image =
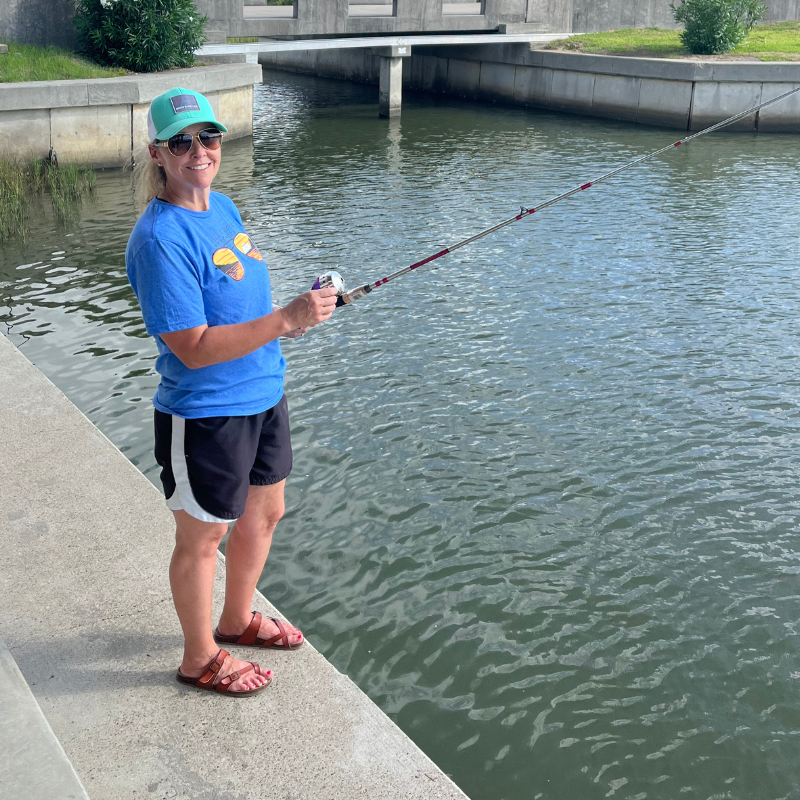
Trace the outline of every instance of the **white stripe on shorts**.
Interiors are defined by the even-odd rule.
[[[173,511],[183,510],[191,516],[203,522],[222,523],[228,524],[234,520],[219,518],[205,511],[198,503],[193,494],[190,483],[186,464],[185,445],[185,419],[172,414],[171,465],[176,484],[175,492],[167,501],[168,508]]]

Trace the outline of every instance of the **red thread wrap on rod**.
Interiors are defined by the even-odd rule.
[[[449,253],[450,251],[447,247],[439,252],[433,255],[410,266],[409,269],[413,270]]]

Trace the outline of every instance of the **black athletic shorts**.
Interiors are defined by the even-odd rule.
[[[186,419],[155,410],[155,457],[162,469],[161,476],[168,507],[172,510],[184,510],[193,517],[206,522],[228,522],[239,518],[244,513],[249,487],[275,484],[285,479],[293,468],[287,402],[285,396],[273,408],[255,415]]]

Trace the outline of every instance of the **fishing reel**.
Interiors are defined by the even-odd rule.
[[[329,271],[319,276],[312,286],[312,290],[317,290],[328,286],[332,286],[336,289],[337,295],[337,307],[346,304],[342,298],[345,287],[344,278],[336,271]]]

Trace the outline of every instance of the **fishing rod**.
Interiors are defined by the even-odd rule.
[[[331,285],[338,291],[337,306],[348,305],[372,292],[373,290],[501,229],[596,185],[624,171],[677,147],[727,126],[765,107],[778,102],[800,91],[799,86],[774,98],[739,113],[725,120],[643,156],[548,200],[537,206],[528,208],[522,205],[518,214],[472,236],[454,244],[372,283],[365,284],[348,292],[344,291],[344,279],[337,271],[326,272],[317,279],[312,288],[316,289]]]

